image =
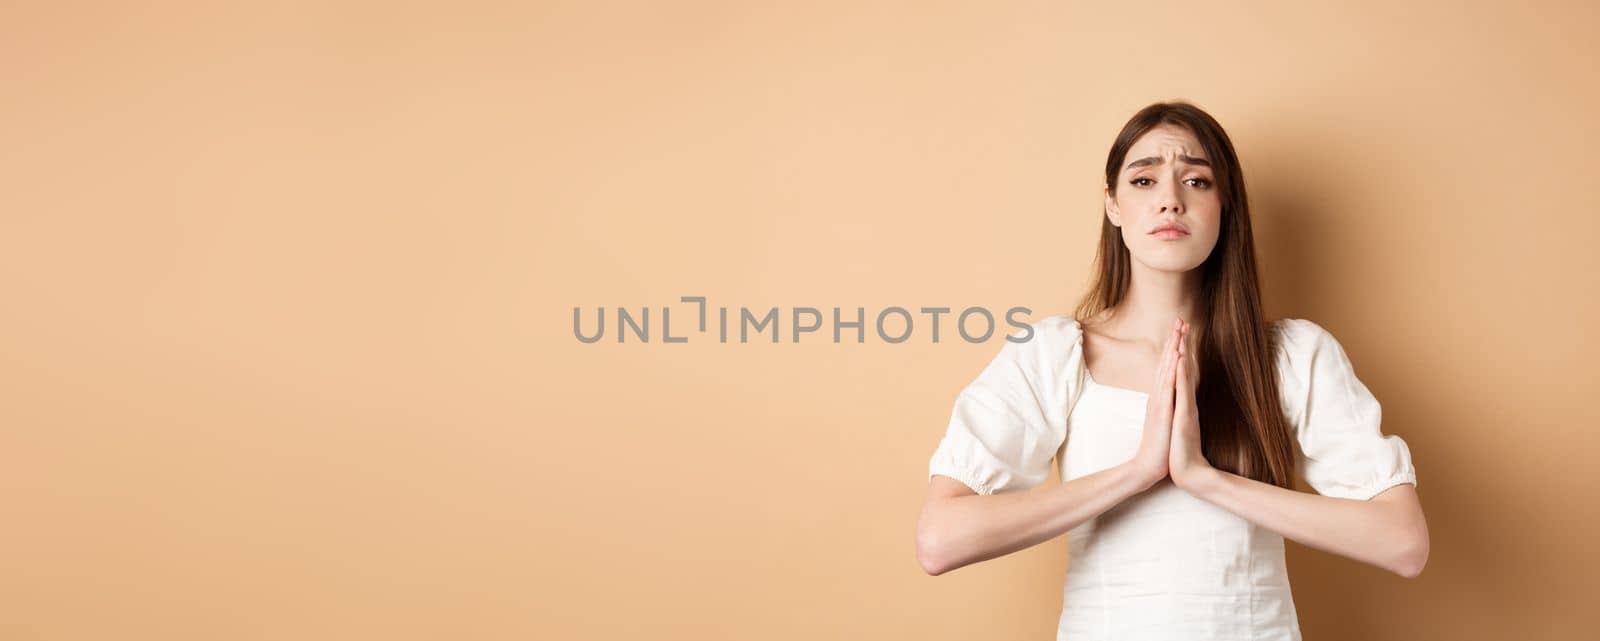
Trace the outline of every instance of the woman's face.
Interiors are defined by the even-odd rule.
[[[1210,162],[1197,138],[1185,127],[1163,124],[1148,131],[1131,146],[1120,171],[1114,193],[1107,187],[1105,208],[1109,220],[1118,227],[1133,259],[1150,268],[1163,271],[1185,272],[1200,266],[1215,247],[1220,229],[1221,198]],[[1177,225],[1182,231],[1157,231],[1168,225]]]

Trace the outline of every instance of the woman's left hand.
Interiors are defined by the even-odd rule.
[[[1210,464],[1205,458],[1201,446],[1201,434],[1195,398],[1195,392],[1198,382],[1198,361],[1189,330],[1190,326],[1186,321],[1182,326],[1178,345],[1180,362],[1176,375],[1175,403],[1169,457],[1169,473],[1175,485],[1188,489],[1213,470]]]

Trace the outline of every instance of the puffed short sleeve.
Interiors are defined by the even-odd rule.
[[[1352,363],[1332,333],[1307,319],[1282,319],[1275,326],[1279,333],[1279,381],[1285,410],[1295,432],[1300,468],[1308,484],[1321,495],[1366,500],[1397,484],[1416,484],[1416,475],[1407,443],[1397,435],[1385,435],[1382,431],[1380,403],[1356,375]]]
[[[1067,376],[1075,361],[1077,324],[1071,320],[1052,316],[1033,325],[1031,339],[1026,342],[1005,341],[991,361],[957,396],[948,426],[928,464],[929,476],[944,475],[960,481],[980,495],[1026,490],[1038,486],[1049,478],[1051,463],[1065,439],[1065,400],[1073,383]],[[1019,331],[1012,337],[1022,337],[1026,332]]]

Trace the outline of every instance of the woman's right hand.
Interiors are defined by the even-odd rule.
[[[1169,455],[1174,411],[1176,368],[1179,364],[1177,353],[1178,342],[1181,338],[1181,320],[1176,320],[1163,348],[1152,389],[1148,397],[1140,446],[1130,464],[1145,487],[1151,487],[1169,476]]]

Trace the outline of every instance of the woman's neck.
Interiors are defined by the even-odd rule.
[[[1128,292],[1115,308],[1108,324],[1113,333],[1124,339],[1138,341],[1159,347],[1170,337],[1176,317],[1192,325],[1191,333],[1204,328],[1199,326],[1201,273],[1198,268],[1184,272],[1157,271],[1134,261]]]

